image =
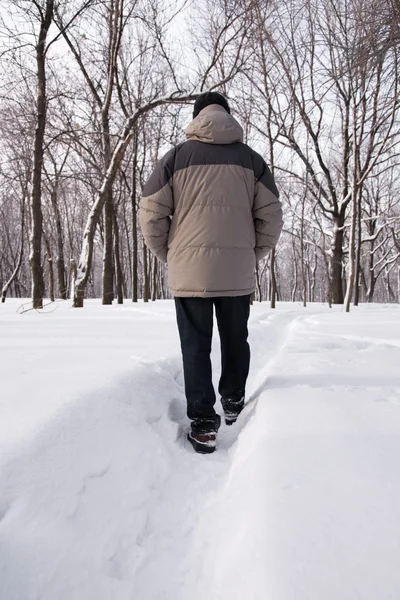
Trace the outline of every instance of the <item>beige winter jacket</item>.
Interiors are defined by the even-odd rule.
[[[270,171],[261,156],[243,143],[243,131],[238,122],[219,105],[211,105],[202,110],[186,130],[188,140],[169,151],[159,163],[144,188],[141,202],[140,223],[146,244],[159,260],[168,263],[169,285],[172,296],[180,297],[202,297],[235,296],[250,294],[255,290],[255,262],[265,257],[278,241],[283,224],[278,192]]]

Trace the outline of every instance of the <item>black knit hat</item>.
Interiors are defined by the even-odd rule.
[[[193,119],[198,116],[201,110],[205,108],[210,105],[216,104],[222,106],[230,115],[230,108],[226,99],[222,95],[217,92],[207,92],[200,95],[196,100],[194,106],[193,115]]]

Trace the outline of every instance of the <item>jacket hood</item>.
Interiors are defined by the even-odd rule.
[[[186,135],[189,140],[197,140],[203,142],[214,144],[230,144],[243,141],[243,129],[233,116],[227,113],[225,109],[219,105],[214,104],[208,106],[202,110],[199,114],[189,125],[185,130]]]

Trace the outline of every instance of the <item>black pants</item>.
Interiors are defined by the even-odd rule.
[[[250,309],[250,295],[245,296],[209,298],[175,298],[178,327],[180,336],[184,370],[185,390],[187,401],[187,413],[194,431],[201,432],[209,430],[219,425],[219,418],[214,409],[216,399],[212,381],[211,352],[213,324],[213,307],[215,309],[221,344],[222,371],[219,386],[220,396],[238,399],[244,394],[249,370],[250,358],[250,350],[247,342],[248,332],[247,325]]]

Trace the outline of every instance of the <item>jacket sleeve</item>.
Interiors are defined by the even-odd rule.
[[[172,184],[173,169],[175,153],[175,149],[173,149],[160,160],[143,189],[140,205],[139,219],[142,232],[146,245],[155,256],[163,263],[167,263],[168,239],[171,221],[170,217],[173,213],[174,208]]]
[[[279,193],[272,175],[264,160],[262,161],[258,178],[256,175],[254,203],[253,206],[253,217],[255,229],[256,243],[255,247],[256,259],[259,261],[266,257],[270,251],[275,247],[278,241],[283,227],[282,212],[282,206],[279,200]]]

